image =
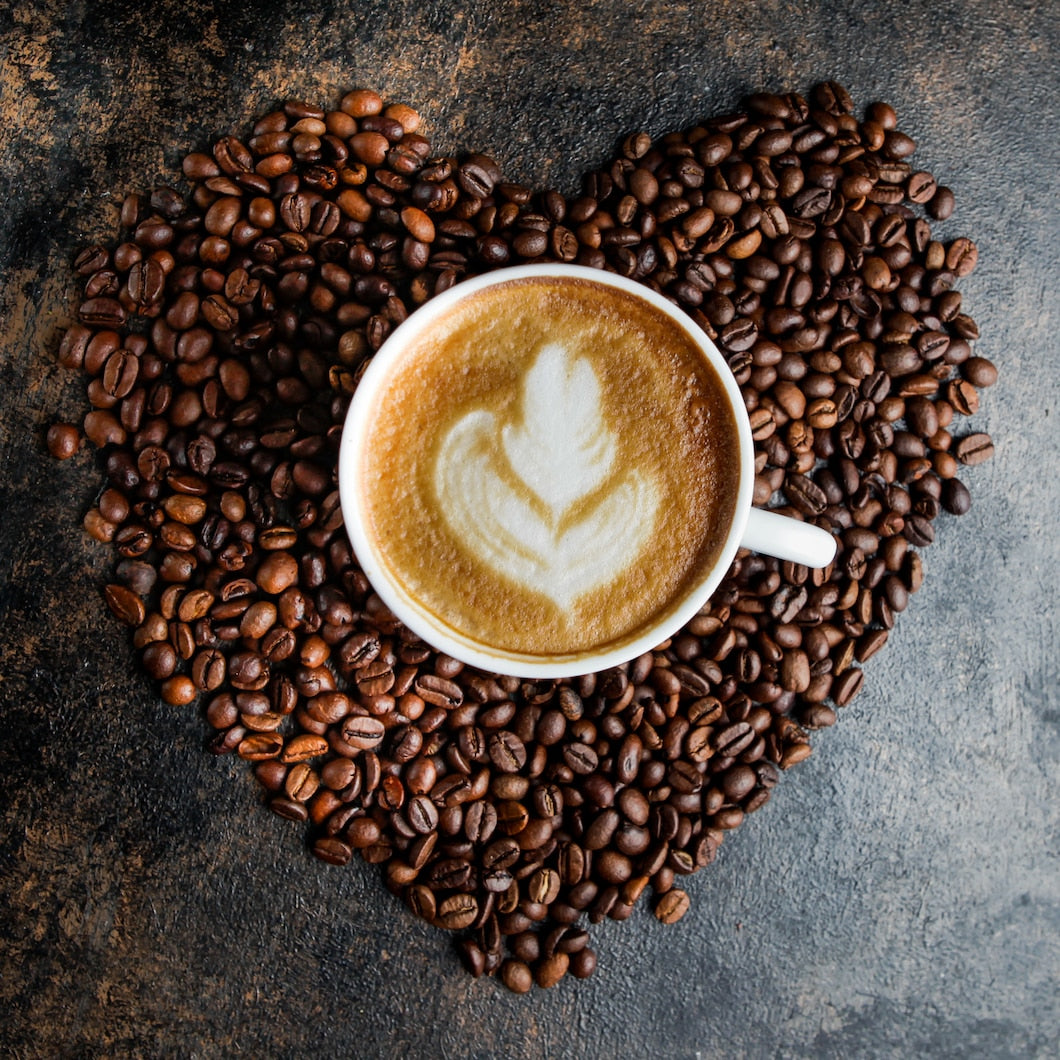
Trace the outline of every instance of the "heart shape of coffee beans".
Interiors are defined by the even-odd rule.
[[[434,157],[413,110],[355,90],[333,111],[294,101],[260,119],[245,140],[229,135],[183,161],[186,193],[165,186],[124,200],[120,242],[87,248],[75,260],[85,291],[59,358],[89,375],[83,432],[98,449],[107,480],[84,528],[118,553],[106,599],[168,704],[202,704],[213,751],[251,762],[273,812],[308,826],[313,854],[340,866],[358,852],[419,917],[455,933],[470,972],[496,974],[517,993],[594,971],[585,922],[627,918],[646,889],[662,922],[679,920],[690,901],[678,881],[710,863],[725,835],[768,800],[781,772],[810,755],[809,731],[829,726],[862,686],[863,669],[923,579],[919,551],[933,542],[937,515],[967,511],[970,496],[956,472],[991,455],[990,437],[958,429],[997,374],[971,347],[979,333],[953,284],[976,264],[971,240],[935,241],[927,217],[948,218],[954,194],[907,161],[915,148],[887,104],[873,103],[860,121],[842,87],[824,82],[803,96],[754,94],[741,110],[659,138],[631,135],[574,197],[510,184],[487,156]],[[678,636],[625,666],[567,681],[531,681],[474,671],[417,639],[389,614],[358,567],[344,534],[335,477],[340,428],[360,371],[394,326],[434,295],[474,273],[515,263],[555,259],[620,271],[679,303],[723,350],[744,393],[757,445],[756,502],[820,524],[839,538],[837,560],[821,572],[742,552],[712,601]],[[55,423],[47,439],[57,457],[78,449],[79,428]]]

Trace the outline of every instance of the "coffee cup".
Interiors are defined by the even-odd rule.
[[[464,281],[426,303],[395,329],[368,365],[352,398],[341,441],[338,477],[342,510],[351,545],[374,590],[399,621],[434,647],[476,667],[522,677],[563,677],[600,670],[632,659],[672,636],[705,606],[742,547],[813,567],[824,567],[835,557],[835,538],[817,526],[752,506],[755,455],[748,416],[735,379],[720,352],[694,321],[655,291],[615,274],[573,265],[543,264],[502,269]]]

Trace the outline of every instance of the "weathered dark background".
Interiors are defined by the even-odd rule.
[[[648,1057],[1055,1056],[1060,1048],[1060,775],[1058,453],[1060,6],[1053,0],[832,3],[822,0],[658,4],[644,0],[389,0],[221,3],[198,0],[128,3],[0,2],[0,875],[0,1053],[10,1056],[307,1055]],[[668,929],[644,910],[595,932],[601,963],[595,979],[520,998],[461,972],[444,936],[412,921],[363,865],[329,869],[304,851],[299,829],[265,813],[246,767],[206,755],[195,711],[161,706],[96,592],[107,558],[78,528],[99,480],[89,452],[60,465],[43,452],[42,432],[53,417],[80,419],[80,383],[54,366],[54,352],[76,294],[68,264],[78,243],[111,238],[123,192],[170,180],[182,153],[245,126],[286,96],[333,104],[348,87],[371,86],[420,109],[438,148],[491,151],[514,179],[568,189],[628,131],[665,132],[727,108],[756,88],[805,90],[824,77],[845,82],[859,105],[886,98],[921,145],[915,159],[958,192],[958,211],[942,231],[978,239],[981,267],[961,287],[1002,375],[978,420],[998,443],[997,459],[967,475],[975,506],[965,519],[942,518],[923,589],[867,672],[866,690],[783,781],[771,804],[726,843],[716,864],[692,880],[693,911]]]

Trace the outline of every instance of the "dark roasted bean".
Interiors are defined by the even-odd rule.
[[[978,433],[963,437],[955,444],[954,451],[955,455],[961,463],[970,466],[975,466],[988,460],[993,456],[994,448],[992,440],[988,434]]]

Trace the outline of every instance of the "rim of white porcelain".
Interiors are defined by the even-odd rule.
[[[367,366],[354,393],[344,422],[338,465],[340,501],[347,534],[356,557],[372,587],[396,618],[431,646],[482,670],[529,678],[554,678],[575,676],[619,665],[652,649],[676,633],[700,611],[728,571],[744,535],[753,497],[754,451],[748,415],[731,369],[713,342],[688,315],[656,291],[618,274],[576,265],[546,263],[507,267],[464,280],[421,306],[391,333]],[[379,550],[365,530],[366,514],[358,484],[360,461],[369,441],[367,427],[380,390],[387,383],[391,369],[408,345],[457,302],[484,289],[517,280],[552,276],[578,279],[622,290],[658,309],[687,334],[715,370],[731,406],[739,443],[739,482],[731,525],[717,560],[709,572],[689,589],[678,603],[634,636],[602,646],[600,650],[547,656],[497,649],[462,633],[419,604],[391,573]]]

